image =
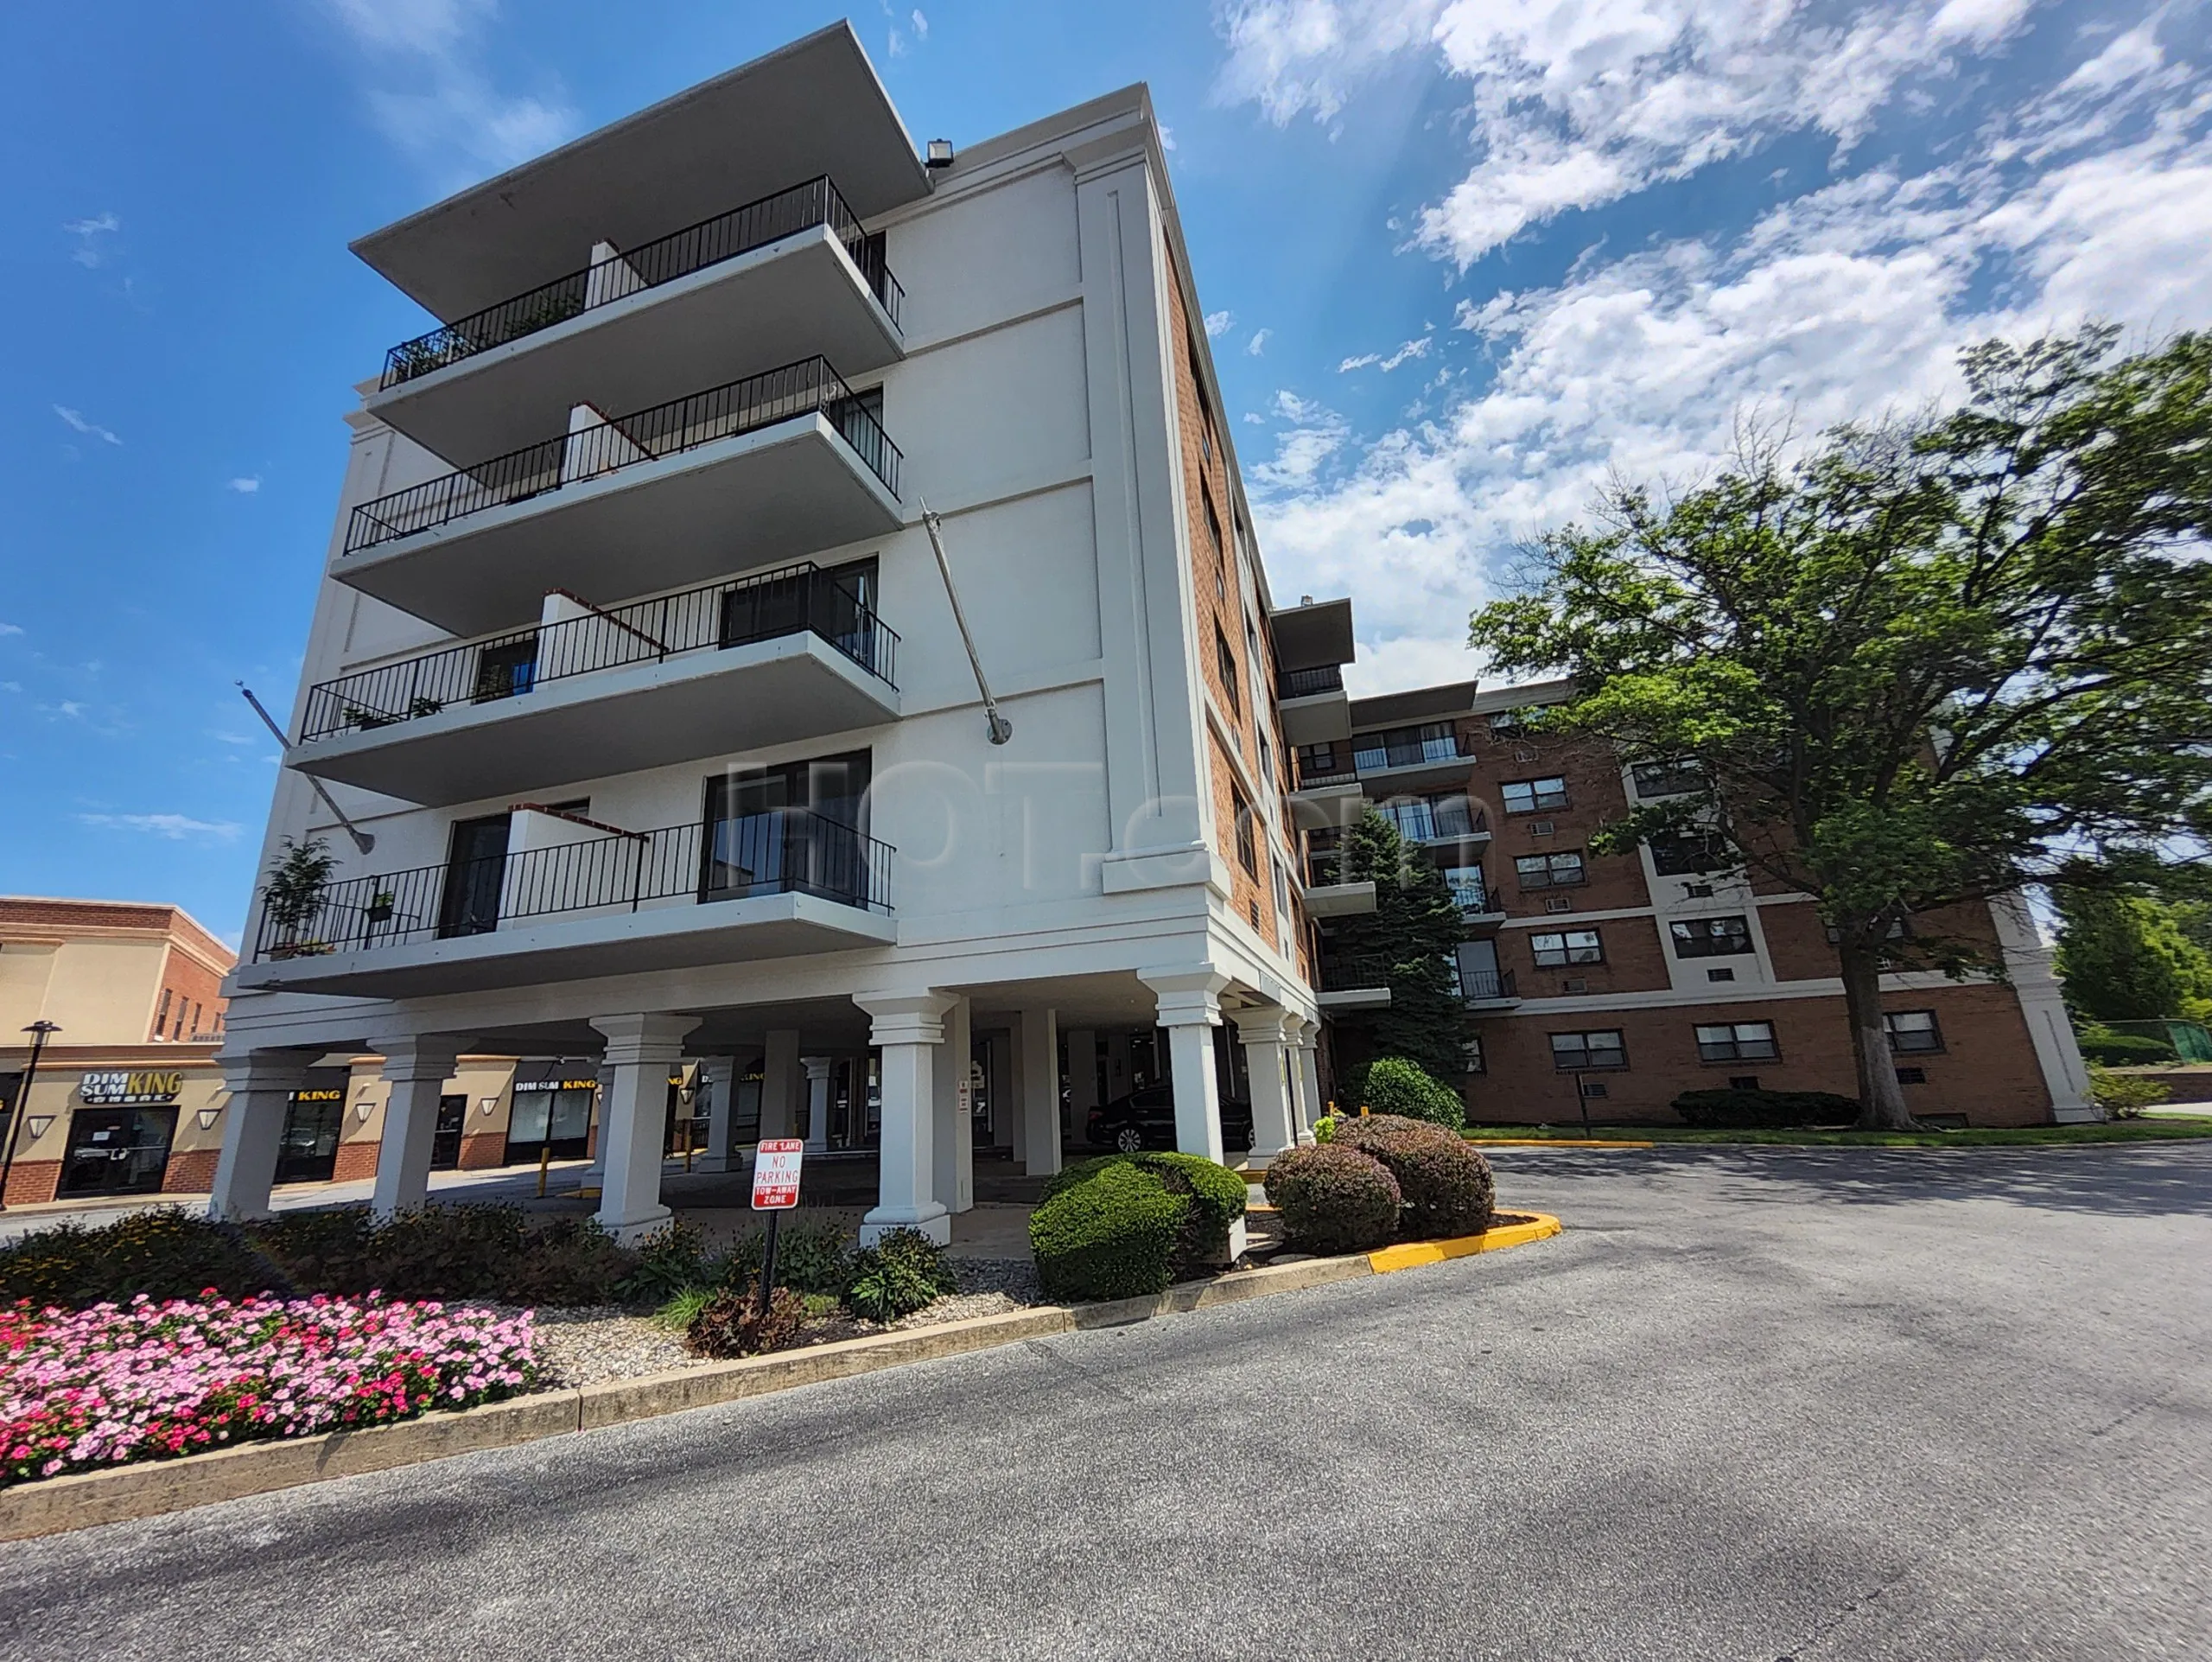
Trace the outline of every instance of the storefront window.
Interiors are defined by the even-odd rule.
[[[73,1113],[68,1150],[56,1190],[60,1196],[156,1193],[161,1189],[178,1112],[174,1106],[145,1108],[84,1108]]]

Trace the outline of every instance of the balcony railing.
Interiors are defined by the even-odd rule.
[[[1379,812],[1395,826],[1404,842],[1427,844],[1488,836],[1490,831],[1485,811],[1471,806],[1465,798],[1454,796],[1434,799],[1386,799],[1376,805]]]
[[[1332,665],[1281,672],[1278,678],[1278,696],[1281,700],[1344,691],[1341,666]]]
[[[307,697],[299,741],[304,744],[346,732],[378,729],[434,714],[453,705],[486,704],[521,697],[541,685],[571,676],[699,652],[722,649],[810,631],[892,687],[899,636],[830,573],[805,562],[735,583],[718,583],[412,658],[315,685]]]
[[[1475,1003],[1516,997],[1514,972],[1510,971],[1459,971],[1459,990],[1465,1002]]]
[[[868,237],[826,175],[609,258],[389,349],[378,390],[385,391],[638,292],[663,284],[815,226],[826,225],[845,246],[895,327],[899,322],[904,291],[883,261],[881,239]]]
[[[808,810],[782,809],[721,820],[692,823],[646,832],[607,834],[523,851],[348,879],[327,885],[310,905],[278,916],[264,909],[254,948],[257,963],[348,953],[488,933],[507,925],[541,919],[636,912],[655,902],[709,903],[774,894],[801,893],[887,914],[891,848],[852,827]]]
[[[1456,737],[1414,740],[1394,740],[1387,743],[1375,743],[1363,735],[1352,742],[1352,762],[1357,772],[1363,774],[1394,769],[1422,767],[1471,759],[1472,750]]]
[[[609,418],[361,505],[351,515],[343,552],[347,555],[454,521],[488,508],[516,503],[611,473],[819,411],[895,497],[902,455],[874,415],[823,358],[815,357],[620,417]]]

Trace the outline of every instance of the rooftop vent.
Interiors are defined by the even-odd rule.
[[[926,166],[932,170],[948,169],[952,165],[955,158],[954,147],[950,140],[938,138],[929,140],[926,149]]]

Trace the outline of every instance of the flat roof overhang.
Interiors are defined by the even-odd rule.
[[[898,934],[893,918],[808,894],[791,893],[700,903],[687,900],[648,904],[639,910],[529,922],[473,936],[239,966],[235,984],[245,990],[400,998],[467,992],[889,946]]]
[[[1376,886],[1372,881],[1311,886],[1304,889],[1305,906],[1310,916],[1323,919],[1372,914],[1376,908]]]
[[[828,174],[854,213],[865,221],[927,195],[931,181],[898,115],[849,25],[841,22],[604,127],[353,242],[352,252],[442,322],[452,322],[581,268],[596,241],[632,248],[818,175]]]
[[[299,771],[431,807],[522,794],[544,788],[878,725],[899,716],[898,691],[818,635],[810,632],[546,681],[516,697],[451,705],[434,714],[295,747],[286,760]]]
[[[642,290],[365,398],[364,410],[450,462],[505,453],[567,426],[571,407],[582,402],[605,411],[644,410],[703,386],[731,382],[798,358],[821,356],[848,375],[867,374],[899,359],[904,339],[837,237],[825,226],[816,226],[657,287]]]
[[[1351,718],[1356,730],[1385,727],[1430,718],[1470,713],[1478,684],[1471,680],[1359,699],[1352,705]]]
[[[1270,612],[1269,621],[1278,667],[1288,671],[1345,664],[1354,660],[1355,651],[1351,601],[1345,597]]]
[[[1319,991],[1316,1003],[1323,1011],[1371,1009],[1389,1008],[1392,1001],[1391,990],[1386,986],[1376,988]]]
[[[1277,707],[1280,725],[1286,743],[1300,746],[1349,739],[1351,732],[1350,700],[1343,690],[1280,699]]]
[[[613,600],[677,588],[894,532],[904,520],[898,500],[817,411],[648,462],[638,462],[338,557],[329,575],[457,636],[486,634],[535,621],[546,593],[563,588],[590,599]]]

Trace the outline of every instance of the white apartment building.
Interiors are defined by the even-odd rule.
[[[1316,1111],[1318,1014],[1275,678],[1348,659],[1351,644],[1273,607],[1254,542],[1148,93],[1135,86],[960,151],[918,155],[849,28],[837,24],[361,239],[357,253],[441,322],[365,382],[262,860],[320,838],[338,866],[305,904],[255,899],[219,1060],[232,1090],[212,1206],[222,1216],[265,1210],[288,1094],[326,1054],[376,1052],[391,1088],[374,1204],[385,1213],[422,1203],[440,1090],[461,1053],[599,1058],[602,1222],[632,1239],[660,1224],[664,1109],[671,1071],[694,1063],[712,1086],[709,1165],[732,1162],[735,1072],[758,1069],[760,1135],[788,1134],[839,1068],[880,1095],[880,1193],[868,1232],[905,1225],[944,1239],[972,1197],[970,1034],[1006,1034],[1015,1156],[1033,1172],[1058,1168],[1063,1061],[1079,1111],[1101,1028],[1166,1028],[1179,1146],[1222,1157],[1216,1045],[1244,1047],[1257,1157],[1287,1145]],[[1294,700],[1298,743],[1351,732],[1342,690]],[[922,518],[941,516],[949,584]],[[362,852],[316,787],[373,844]]]

